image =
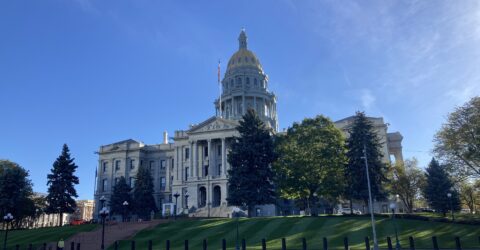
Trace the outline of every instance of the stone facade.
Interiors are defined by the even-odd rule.
[[[227,160],[230,146],[234,137],[239,135],[236,129],[238,122],[248,109],[254,109],[267,126],[271,128],[275,134],[278,130],[278,120],[276,106],[276,96],[268,90],[268,78],[255,54],[247,48],[247,37],[243,29],[238,39],[240,48],[231,56],[224,77],[221,82],[222,88],[221,96],[214,101],[216,115],[199,124],[190,126],[187,130],[175,131],[173,142],[169,142],[165,132],[163,144],[147,145],[131,139],[103,146],[97,151],[99,155],[97,185],[95,193],[95,217],[101,208],[99,198],[105,196],[108,204],[115,181],[123,175],[133,187],[135,174],[140,165],[150,166],[155,183],[155,197],[158,209],[163,207],[170,209],[173,203],[177,203],[177,213],[187,213],[191,216],[201,216],[224,217],[231,214],[232,208],[228,206],[226,199],[228,195],[227,188],[228,177],[227,172],[230,167]],[[267,205],[257,207],[256,212],[258,216],[270,216],[278,214],[275,205]],[[385,141],[389,140],[386,131],[387,127],[381,118],[371,118],[375,121],[381,119],[378,128]],[[338,127],[345,128],[351,120],[347,118],[336,123]],[[386,145],[383,149],[386,153],[388,159],[389,149]],[[178,200],[173,198],[178,193]]]

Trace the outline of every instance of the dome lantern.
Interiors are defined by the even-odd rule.
[[[242,30],[240,34],[238,39],[239,41],[239,49],[247,49],[247,38],[246,33],[244,28],[242,28]]]

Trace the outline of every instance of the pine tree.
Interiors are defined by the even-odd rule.
[[[451,210],[451,204],[454,211],[460,210],[460,202],[459,195],[457,191],[453,189],[453,184],[445,170],[445,166],[441,166],[433,157],[430,163],[426,170],[426,184],[423,191],[426,199],[429,205],[438,212],[441,212],[445,217],[447,211]],[[448,197],[448,193],[452,194],[450,198]]]
[[[53,168],[51,170],[51,174],[47,175],[48,180],[47,185],[49,186],[48,189],[47,201],[48,205],[46,209],[47,213],[60,213],[59,227],[63,225],[63,213],[73,213],[77,207],[74,198],[78,197],[77,193],[74,187],[75,184],[79,184],[79,179],[74,174],[77,167],[74,162],[74,158],[71,158],[68,146],[64,143],[61,155],[56,160],[53,164]]]
[[[125,221],[128,215],[128,214],[133,206],[133,203],[131,195],[131,189],[129,185],[127,183],[125,177],[122,176],[118,181],[113,188],[113,192],[112,195],[110,202],[111,214],[121,214],[122,216],[124,221]],[[126,206],[122,204],[126,201],[129,204]]]
[[[273,140],[270,132],[256,114],[253,110],[248,110],[241,121],[237,129],[240,135],[232,144],[228,160],[232,168],[228,171],[229,175],[228,190],[229,195],[227,198],[229,205],[233,205],[247,207],[249,216],[251,216],[255,205],[271,204],[275,202],[275,195],[273,181],[273,173],[271,165],[275,158]]]
[[[153,195],[154,191],[154,187],[153,178],[150,171],[147,167],[141,165],[138,170],[136,177],[134,188],[133,198],[133,202],[135,206],[135,211],[137,215],[141,218],[145,220],[149,220],[151,211],[157,212],[155,200]]]
[[[364,149],[366,149],[367,160],[368,164],[370,181],[371,187],[372,199],[379,200],[386,198],[386,192],[384,186],[387,181],[386,174],[388,170],[387,165],[382,162],[383,156],[380,150],[382,146],[376,134],[372,123],[367,118],[363,112],[357,112],[353,123],[349,131],[349,136],[347,140],[347,153],[348,163],[346,166],[345,174],[347,185],[345,195],[350,201],[352,205],[352,199],[358,199],[364,201],[367,205],[369,199],[367,179],[364,155]]]

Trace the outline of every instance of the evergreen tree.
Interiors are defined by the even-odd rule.
[[[126,219],[130,211],[133,206],[131,194],[131,189],[129,185],[127,183],[125,177],[122,176],[118,181],[113,188],[113,191],[112,196],[110,202],[111,214],[121,214],[123,218],[124,222]],[[123,203],[127,201],[128,205],[124,207]]]
[[[366,152],[371,187],[372,199],[377,200],[386,199],[385,185],[387,181],[386,175],[388,170],[387,165],[382,162],[383,155],[380,151],[382,146],[372,124],[363,112],[357,112],[353,123],[349,130],[349,136],[347,140],[347,153],[348,163],[346,166],[345,174],[347,185],[345,195],[350,201],[352,207],[352,199],[358,199],[364,201],[367,206],[369,200],[367,179],[364,155],[364,148]]]
[[[438,212],[440,212],[445,216],[447,212],[451,210],[451,204],[454,211],[460,210],[460,200],[459,195],[457,191],[453,189],[453,184],[445,170],[445,166],[442,166],[433,158],[430,163],[426,170],[426,184],[423,191],[426,199],[429,205]],[[448,193],[451,193],[451,198],[447,197]]]
[[[153,195],[154,191],[154,187],[153,178],[150,171],[147,167],[141,165],[138,170],[136,177],[134,188],[133,199],[136,214],[141,218],[145,220],[149,220],[151,211],[157,212],[155,200]]]
[[[2,218],[5,214],[10,213],[14,216],[16,223],[12,223],[13,227],[19,224],[25,218],[34,216],[35,210],[31,197],[33,193],[31,181],[28,179],[29,173],[19,165],[13,162],[6,160],[0,160],[0,215]]]
[[[270,132],[251,108],[243,117],[237,129],[240,135],[232,144],[228,160],[232,168],[228,171],[229,175],[228,190],[229,195],[227,198],[229,205],[233,205],[247,207],[249,216],[251,216],[255,205],[271,204],[275,202],[275,195],[273,181],[273,172],[270,164],[275,160],[273,140]]]
[[[339,197],[344,189],[344,165],[346,164],[345,147],[345,140],[340,130],[336,128],[331,120],[323,116],[318,116],[313,119],[305,119],[299,124],[295,122],[285,135],[276,138],[276,150],[278,157],[274,164],[275,170],[277,177],[276,181],[282,197],[292,199],[300,199],[307,200],[312,211],[312,215],[316,217],[316,203],[317,199],[316,195],[333,202]]]
[[[75,184],[79,184],[79,179],[74,174],[77,167],[74,162],[74,158],[71,158],[68,146],[64,144],[61,154],[53,164],[53,168],[51,170],[51,174],[47,175],[48,181],[47,183],[48,187],[47,204],[46,213],[56,213],[60,214],[59,226],[63,226],[63,213],[73,213],[76,208],[76,203],[74,198],[78,197],[77,193],[74,186]]]

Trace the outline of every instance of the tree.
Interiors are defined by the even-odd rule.
[[[33,201],[30,199],[33,193],[31,181],[28,179],[29,173],[18,164],[7,160],[0,160],[0,215],[2,216],[10,212],[14,217],[16,223],[11,224],[17,227],[21,221],[26,218],[34,215],[35,207],[32,214],[32,209]]]
[[[476,205],[478,204],[479,192],[480,183],[478,181],[475,183],[465,181],[461,183],[460,184],[460,198],[463,203],[467,206],[472,214],[476,212]]]
[[[129,185],[127,183],[125,177],[122,176],[114,186],[112,196],[110,202],[111,213],[114,214],[121,214],[123,218],[124,222],[125,221],[129,211],[130,211],[133,206],[133,204],[131,194],[131,189]],[[126,206],[122,204],[127,200],[128,204],[127,206]]]
[[[285,135],[277,137],[276,144],[276,153],[278,157],[274,164],[277,176],[277,184],[282,197],[290,199],[307,199],[312,210],[312,215],[316,216],[316,204],[317,198],[315,195],[321,196],[328,200],[336,200],[341,194],[344,188],[344,166],[346,162],[344,139],[341,131],[335,127],[333,123],[327,118],[323,116],[317,116],[316,118],[310,119],[304,119],[301,124],[295,123],[290,127]]]
[[[255,205],[272,204],[275,202],[275,194],[273,182],[274,175],[272,170],[271,165],[275,158],[273,141],[271,133],[265,126],[253,110],[249,109],[243,117],[237,129],[241,137],[236,137],[232,144],[228,160],[231,167],[229,171],[228,194],[227,200],[230,205],[247,207],[249,216],[251,216]]]
[[[421,192],[421,188],[425,182],[425,175],[423,171],[417,167],[417,161],[414,157],[412,160],[405,160],[405,163],[400,163],[395,166],[393,170],[392,191],[399,195],[399,197],[404,204],[409,214],[413,212],[413,206],[415,201]]]
[[[426,184],[423,191],[426,199],[429,205],[438,212],[441,212],[445,217],[447,211],[451,210],[451,204],[454,211],[460,210],[460,202],[459,195],[457,191],[453,189],[453,184],[445,170],[445,167],[440,165],[433,157],[430,163],[426,170]],[[452,194],[451,195],[450,199],[447,195],[448,193]]]
[[[153,210],[154,212],[158,211],[156,205],[155,200],[153,195],[154,191],[154,187],[153,178],[149,169],[145,166],[141,165],[138,170],[135,181],[133,196],[133,201],[135,209],[136,214],[141,218],[145,220],[150,220],[150,214]]]
[[[463,106],[457,107],[453,113],[449,114],[447,121],[437,133],[434,140],[435,144],[434,151],[438,157],[448,163],[457,174],[466,177],[480,177],[480,97],[473,98]]]
[[[59,226],[63,226],[63,213],[73,213],[76,208],[76,203],[74,198],[78,197],[74,185],[79,184],[79,180],[77,176],[74,175],[77,166],[74,162],[74,158],[71,158],[68,146],[64,144],[60,155],[53,164],[53,168],[51,170],[51,174],[47,175],[48,181],[47,183],[48,187],[47,204],[46,212],[50,214],[55,213],[60,214]]]
[[[347,155],[348,163],[345,170],[345,178],[347,183],[346,188],[345,195],[350,201],[350,205],[352,209],[352,199],[356,199],[363,200],[367,205],[369,200],[368,190],[366,170],[364,156],[364,148],[366,151],[371,187],[372,199],[378,200],[385,199],[387,194],[385,187],[387,181],[386,174],[388,170],[388,166],[381,161],[383,156],[380,150],[382,145],[374,130],[373,124],[370,122],[363,112],[357,112],[353,123],[349,129],[349,136],[347,140]]]

